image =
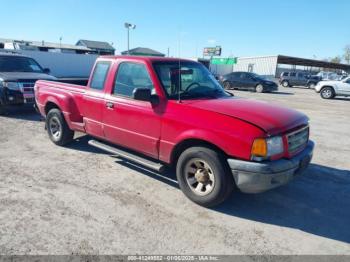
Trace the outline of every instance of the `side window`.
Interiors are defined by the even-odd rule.
[[[286,77],[290,74],[288,72],[283,72],[282,76]]]
[[[350,78],[345,81],[347,82],[345,83],[350,84]]]
[[[296,77],[296,73],[290,73],[291,78],[292,77]]]
[[[231,79],[233,79],[237,78],[237,74],[235,73],[231,73],[230,76]]]
[[[241,79],[246,79],[247,78],[247,74],[245,73],[241,73],[240,76]]]
[[[124,62],[119,65],[116,76],[114,85],[114,89],[113,94],[118,95],[129,97],[132,97],[133,92],[135,88],[148,88],[152,90],[152,93],[154,93],[154,87],[151,80],[145,65],[136,63]]]
[[[92,89],[103,90],[107,74],[109,70],[110,64],[110,62],[98,62],[95,67],[92,78],[90,86]]]

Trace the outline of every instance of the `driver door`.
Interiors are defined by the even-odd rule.
[[[158,145],[160,137],[161,121],[161,116],[157,112],[156,107],[147,101],[133,100],[133,92],[135,88],[150,88],[155,95],[155,89],[147,68],[145,64],[134,62],[121,62],[118,66],[111,94],[106,94],[105,99],[105,105],[103,115],[104,134],[108,141],[134,150],[150,156],[154,158],[158,158]]]

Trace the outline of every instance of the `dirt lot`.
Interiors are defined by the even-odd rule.
[[[57,147],[50,142],[44,130],[44,125],[36,114],[25,109],[13,110],[6,116],[0,117],[0,254],[7,254],[151,254],[346,254],[350,254],[350,138],[350,99],[323,100],[311,90],[295,88],[291,89],[280,88],[280,92],[272,94],[258,94],[234,90],[235,95],[281,104],[305,112],[311,118],[312,138],[317,144],[313,163],[304,175],[286,186],[260,195],[247,195],[236,193],[223,205],[215,209],[204,209],[188,201],[178,188],[173,174],[160,175],[107,155],[87,145],[88,137],[80,137],[73,144],[66,148]]]

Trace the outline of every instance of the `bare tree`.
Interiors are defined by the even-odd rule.
[[[350,45],[347,45],[344,49],[344,54],[343,56],[344,60],[348,63],[346,64],[350,64]]]
[[[340,56],[336,56],[334,57],[329,59],[330,62],[335,63],[340,63],[341,61],[341,57]]]

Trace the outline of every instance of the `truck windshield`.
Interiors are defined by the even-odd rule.
[[[42,73],[43,71],[41,67],[34,59],[26,57],[6,56],[0,56],[0,72],[27,72]]]
[[[179,99],[179,95],[183,99],[217,98],[224,97],[228,97],[232,96],[224,91],[224,90],[211,73],[201,64],[192,62],[176,61],[170,62],[155,62],[153,65],[167,95],[170,100]]]

